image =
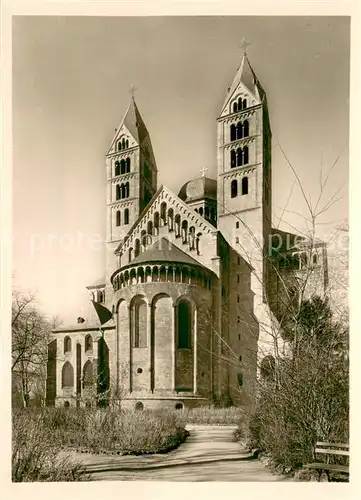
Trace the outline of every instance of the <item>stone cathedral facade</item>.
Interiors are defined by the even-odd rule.
[[[152,148],[151,137],[133,97],[105,156],[105,173],[107,181],[106,226],[106,265],[104,276],[87,288],[94,300],[113,315],[100,329],[99,317],[79,318],[76,324],[55,329],[49,349],[47,403],[59,406],[86,406],[95,404],[92,395],[102,393],[107,404],[111,398],[119,399],[122,406],[136,409],[161,407],[180,408],[216,403],[251,406],[256,392],[257,362],[267,352],[268,332],[276,321],[274,313],[277,309],[277,274],[270,267],[269,250],[273,232],[271,215],[272,201],[272,168],[271,129],[266,94],[245,53],[232,84],[228,89],[217,120],[217,179],[211,179],[203,175],[188,182],[175,194],[165,186],[158,187],[156,158]],[[290,255],[301,271],[302,249],[285,245],[285,241],[295,236],[280,232],[282,238],[279,255]],[[321,258],[316,256],[322,283],[326,283],[325,251],[322,245]]]

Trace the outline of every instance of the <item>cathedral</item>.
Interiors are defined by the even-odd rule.
[[[265,91],[244,52],[233,82],[228,89],[217,119],[217,178],[212,180],[203,174],[185,183],[176,194],[163,185],[158,187],[156,158],[152,147],[151,136],[133,96],[105,156],[106,194],[106,262],[104,275],[88,288],[94,307],[94,315],[85,319],[79,317],[75,324],[54,329],[49,347],[47,401],[49,405],[86,407],[118,401],[125,408],[141,409],[158,408],[179,409],[211,404],[253,406],[259,363],[271,348],[270,333],[276,322],[278,274],[287,271],[286,256],[293,267],[301,272],[305,252],[294,244],[296,236],[272,228],[272,170],[271,127]],[[311,263],[318,266],[324,287],[327,280],[325,249],[321,244],[314,251]],[[270,264],[272,247],[277,249],[281,264],[276,274]]]

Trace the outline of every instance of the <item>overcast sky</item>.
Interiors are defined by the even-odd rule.
[[[104,261],[105,201],[105,153],[130,100],[129,88],[133,83],[137,88],[136,101],[151,136],[158,168],[158,181],[177,193],[184,182],[199,175],[202,167],[208,168],[207,176],[216,177],[216,118],[241,59],[241,41],[244,36],[251,42],[248,51],[250,62],[267,93],[273,137],[273,223],[277,227],[284,205],[289,201],[280,226],[284,230],[304,229],[304,220],[294,212],[308,215],[297,185],[291,192],[294,176],[278,146],[278,140],[300,177],[306,193],[315,202],[319,194],[321,164],[324,178],[337,156],[342,154],[330,177],[321,205],[326,203],[338,188],[340,200],[320,219],[319,236],[327,238],[334,228],[348,218],[349,52],[349,22],[347,18],[327,17],[186,17],[182,18],[60,17],[17,17],[13,25],[13,201],[14,269],[17,285],[38,292],[43,309],[50,315],[59,314],[66,322],[88,312],[86,286],[103,275]]]

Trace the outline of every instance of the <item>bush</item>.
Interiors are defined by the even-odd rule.
[[[147,410],[138,412],[124,410],[98,409],[49,408],[39,411],[32,411],[28,410],[14,413],[13,423],[14,431],[14,453],[17,448],[22,448],[22,456],[28,452],[28,461],[32,468],[37,468],[38,460],[35,455],[40,452],[40,462],[49,462],[48,457],[56,456],[61,448],[67,448],[96,453],[140,454],[147,453],[163,453],[173,449],[185,440],[188,434],[184,427],[175,414],[168,412],[159,413]],[[29,432],[34,434],[30,440],[34,445],[28,445],[26,439]],[[14,465],[14,471],[18,469],[21,464]],[[21,478],[21,470],[16,476]],[[22,469],[26,465],[22,460]]]
[[[47,424],[47,418],[48,416],[46,412],[34,412],[30,410],[17,411],[13,414],[12,455],[12,481],[17,482],[52,481],[74,481],[89,480],[89,477],[85,474],[82,466],[78,463],[73,462],[66,456],[60,457],[61,444],[55,434]]]
[[[316,441],[348,442],[348,357],[346,333],[340,326],[332,322],[331,314],[327,303],[315,298],[306,302],[301,306],[296,325],[287,337],[291,339],[288,355],[278,357],[272,371],[260,380],[260,387],[255,411],[250,423],[249,432],[250,446],[259,448],[269,454],[275,466],[298,468],[307,462],[314,461],[313,451]]]

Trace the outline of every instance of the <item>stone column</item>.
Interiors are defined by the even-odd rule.
[[[72,394],[76,399],[77,391],[77,344],[78,339],[76,335],[72,336],[74,337],[70,336],[71,340],[71,357],[70,361],[73,367],[74,381]],[[74,405],[75,407],[76,403],[74,400]],[[81,367],[81,374],[82,372],[82,365]]]
[[[172,348],[172,383],[171,385],[172,391],[175,391],[175,375],[176,365],[175,361],[176,339],[176,305],[173,305],[172,316],[172,330],[171,334]]]
[[[153,351],[154,347],[152,344],[152,337],[151,333],[152,321],[152,305],[148,303],[147,318],[147,345],[149,349],[149,389],[152,390],[152,374],[154,370],[153,361]]]
[[[193,366],[194,370],[193,375],[193,391],[195,395],[197,392],[197,342],[198,328],[197,330],[198,322],[198,312],[196,308],[195,307],[194,316],[194,337],[193,354],[194,352]]]
[[[117,310],[115,310],[113,316],[115,327],[115,331],[116,339],[115,337],[116,345],[116,392],[117,396],[119,394],[120,382],[120,361],[119,342],[119,338],[118,319],[118,315]]]
[[[133,344],[133,337],[132,324],[133,320],[132,315],[132,309],[130,305],[128,305],[128,310],[129,340],[129,391],[131,394],[132,390],[132,382],[133,362],[132,356]]]

